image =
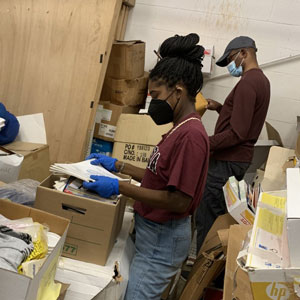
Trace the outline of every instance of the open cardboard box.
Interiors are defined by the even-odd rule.
[[[224,284],[223,300],[231,300],[235,297],[236,299],[247,300],[253,300],[250,282],[247,272],[238,267],[236,260],[240,250],[247,235],[252,226],[236,225],[232,225],[228,230],[228,243],[226,259],[225,275]]]
[[[117,204],[113,204],[90,199],[64,193],[53,189],[54,181],[59,179],[59,176],[51,175],[38,186],[36,196],[35,207],[40,209],[66,218],[70,220],[70,225],[63,251],[63,256],[95,264],[104,265],[119,233],[122,225],[126,203],[120,195]]]
[[[224,240],[223,235],[221,231],[236,223],[236,222],[228,213],[217,218],[207,235],[203,244],[198,254],[197,258],[189,276],[188,280],[184,289],[181,295],[180,300],[197,300],[201,298],[205,289],[220,273],[224,269],[225,263],[225,259]]]
[[[40,210],[13,203],[6,200],[0,199],[0,214],[9,219],[18,219],[27,217],[31,217],[35,221],[49,226],[51,232],[53,232],[61,236],[59,241],[51,253],[46,259],[41,268],[33,279],[29,277],[13,272],[4,269],[0,269],[0,288],[1,294],[0,296],[1,300],[29,300],[42,299],[41,295],[46,293],[47,288],[54,279],[58,262],[66,237],[69,224],[69,220],[44,212]]]
[[[273,192],[262,193],[260,199],[252,232],[249,245],[246,250],[242,251],[238,256],[239,265],[247,272],[250,280],[254,300],[269,299],[282,299],[289,300],[300,299],[300,287],[299,289],[300,268],[289,264],[289,251],[287,243],[286,218],[286,191],[277,191]]]
[[[30,143],[28,142],[17,141],[3,146],[7,149],[16,153],[24,156],[24,159],[22,163],[18,179],[27,179],[27,178],[35,180],[40,181],[44,180],[49,174],[50,161],[49,152],[49,146],[44,144]]]
[[[246,199],[240,199],[238,195],[234,189],[232,185],[235,182],[233,182],[229,179],[226,183],[223,188],[224,196],[227,209],[227,210],[234,219],[240,224],[248,225],[252,225],[254,222],[255,215],[254,213],[249,207]]]
[[[295,167],[299,163],[300,155],[300,117],[297,117],[297,126],[298,136],[295,149],[290,149],[282,147],[276,146],[272,146],[270,149],[264,172],[258,170],[259,174],[254,180],[253,184],[261,183],[262,190],[266,192],[267,191],[283,190],[286,189],[286,169]],[[274,133],[270,128],[268,129],[271,130],[270,136],[275,139],[275,138],[280,139],[277,136],[278,132]]]

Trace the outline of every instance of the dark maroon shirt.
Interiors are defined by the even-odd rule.
[[[252,161],[254,146],[260,134],[266,117],[270,99],[270,84],[268,79],[263,73],[261,69],[256,68],[245,72],[240,80],[228,96],[225,101],[219,113],[219,117],[216,126],[214,135],[209,137],[210,145],[210,149],[213,153],[212,157],[216,159],[225,161],[248,162]]]
[[[170,212],[164,209],[153,208],[139,201],[135,201],[134,209],[140,215],[155,222],[162,223],[172,219],[177,219],[185,217],[193,213],[199,204],[205,185],[208,167],[209,153],[209,140],[203,125],[197,113],[192,113],[185,117],[180,123],[190,118],[197,118],[197,120],[193,119],[187,121],[172,132],[174,128],[164,135],[161,141],[155,148],[151,156],[141,184],[142,187],[155,190],[178,190],[193,198],[187,212],[182,214]]]

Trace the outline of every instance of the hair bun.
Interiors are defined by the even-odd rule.
[[[183,36],[176,35],[165,40],[160,47],[159,52],[162,58],[169,57],[175,57],[182,58],[189,61],[202,61],[204,54],[204,48],[198,44],[200,40],[198,34],[194,33],[190,33],[189,35]]]

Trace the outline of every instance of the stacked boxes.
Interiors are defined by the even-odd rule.
[[[107,70],[106,77],[104,81],[102,92],[100,99],[96,120],[94,135],[95,138],[111,142],[114,142],[116,127],[120,115],[125,113],[130,114],[136,114],[144,104],[147,93],[148,77],[148,73],[144,72],[145,56],[145,43],[141,41],[116,41],[113,45]]]

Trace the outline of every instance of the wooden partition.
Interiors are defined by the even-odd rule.
[[[72,162],[80,160],[84,157],[94,124],[94,120],[112,44],[121,7],[122,0],[0,0],[0,100],[6,105],[8,110],[17,115],[31,114],[43,112],[45,120],[48,143],[50,147],[51,162]]]

